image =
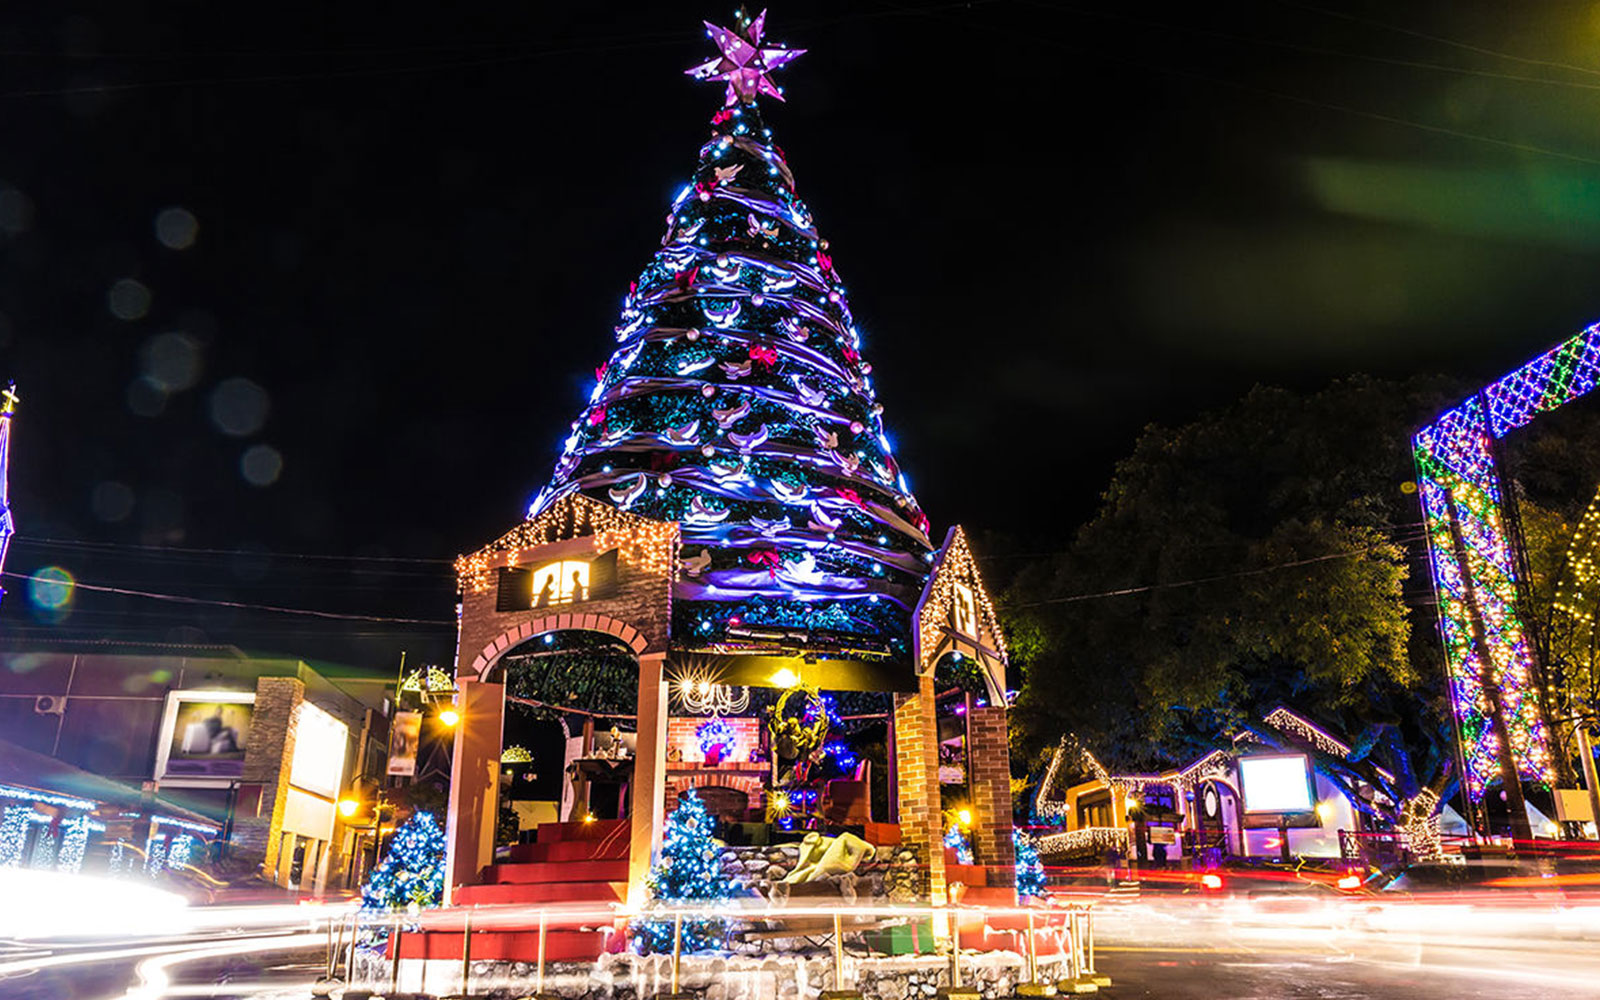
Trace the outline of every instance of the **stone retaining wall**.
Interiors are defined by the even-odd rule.
[[[824,955],[771,955],[755,957],[720,955],[683,956],[680,967],[679,988],[707,1000],[811,1000],[825,990],[837,989],[831,953]],[[671,956],[603,955],[596,963],[553,963],[546,967],[543,992],[567,1000],[648,1000],[671,989]],[[939,987],[950,985],[950,959],[944,955],[846,956],[844,966],[845,987],[858,989],[866,1000],[931,1000]],[[964,953],[961,963],[963,985],[975,986],[985,1000],[1015,996],[1016,985],[1025,978],[1025,958],[1016,952]],[[495,1000],[512,1000],[533,993],[537,970],[532,962],[472,962],[470,989],[474,995],[487,995]],[[402,961],[398,991],[443,996],[461,991],[459,960]],[[364,952],[357,965],[356,987],[387,990],[391,970],[380,954]],[[1039,976],[1051,980],[1065,974],[1058,956],[1039,957]]]

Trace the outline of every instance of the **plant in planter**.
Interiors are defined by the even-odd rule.
[[[696,731],[696,736],[706,764],[710,766],[717,766],[732,748],[734,737],[733,731],[721,717],[712,717],[701,724]]]

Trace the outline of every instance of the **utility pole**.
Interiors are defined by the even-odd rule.
[[[1454,554],[1466,601],[1473,642],[1480,664],[1480,683],[1490,705],[1490,718],[1503,791],[1510,809],[1513,841],[1532,841],[1532,831],[1519,776],[1511,750],[1499,682],[1491,656],[1482,614],[1452,491],[1446,488],[1445,495]]]
[[[1597,772],[1592,745],[1589,738],[1588,730],[1589,718],[1579,717],[1575,722],[1575,729],[1582,771],[1590,805],[1592,820],[1596,823],[1597,837],[1600,837],[1600,777],[1597,777]]]

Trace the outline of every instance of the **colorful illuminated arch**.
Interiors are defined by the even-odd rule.
[[[1423,428],[1413,441],[1453,705],[1460,732],[1468,790],[1474,799],[1481,799],[1489,783],[1499,777],[1499,742],[1504,735],[1517,773],[1525,780],[1548,782],[1552,779],[1550,735],[1540,708],[1532,647],[1518,607],[1518,564],[1508,525],[1493,442],[1545,413],[1591,391],[1600,375],[1600,325],[1593,326],[1501,378]],[[1505,732],[1495,720],[1496,699]]]

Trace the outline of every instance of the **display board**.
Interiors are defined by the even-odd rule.
[[[1304,813],[1315,809],[1308,759],[1304,754],[1244,756],[1238,760],[1245,813]]]

